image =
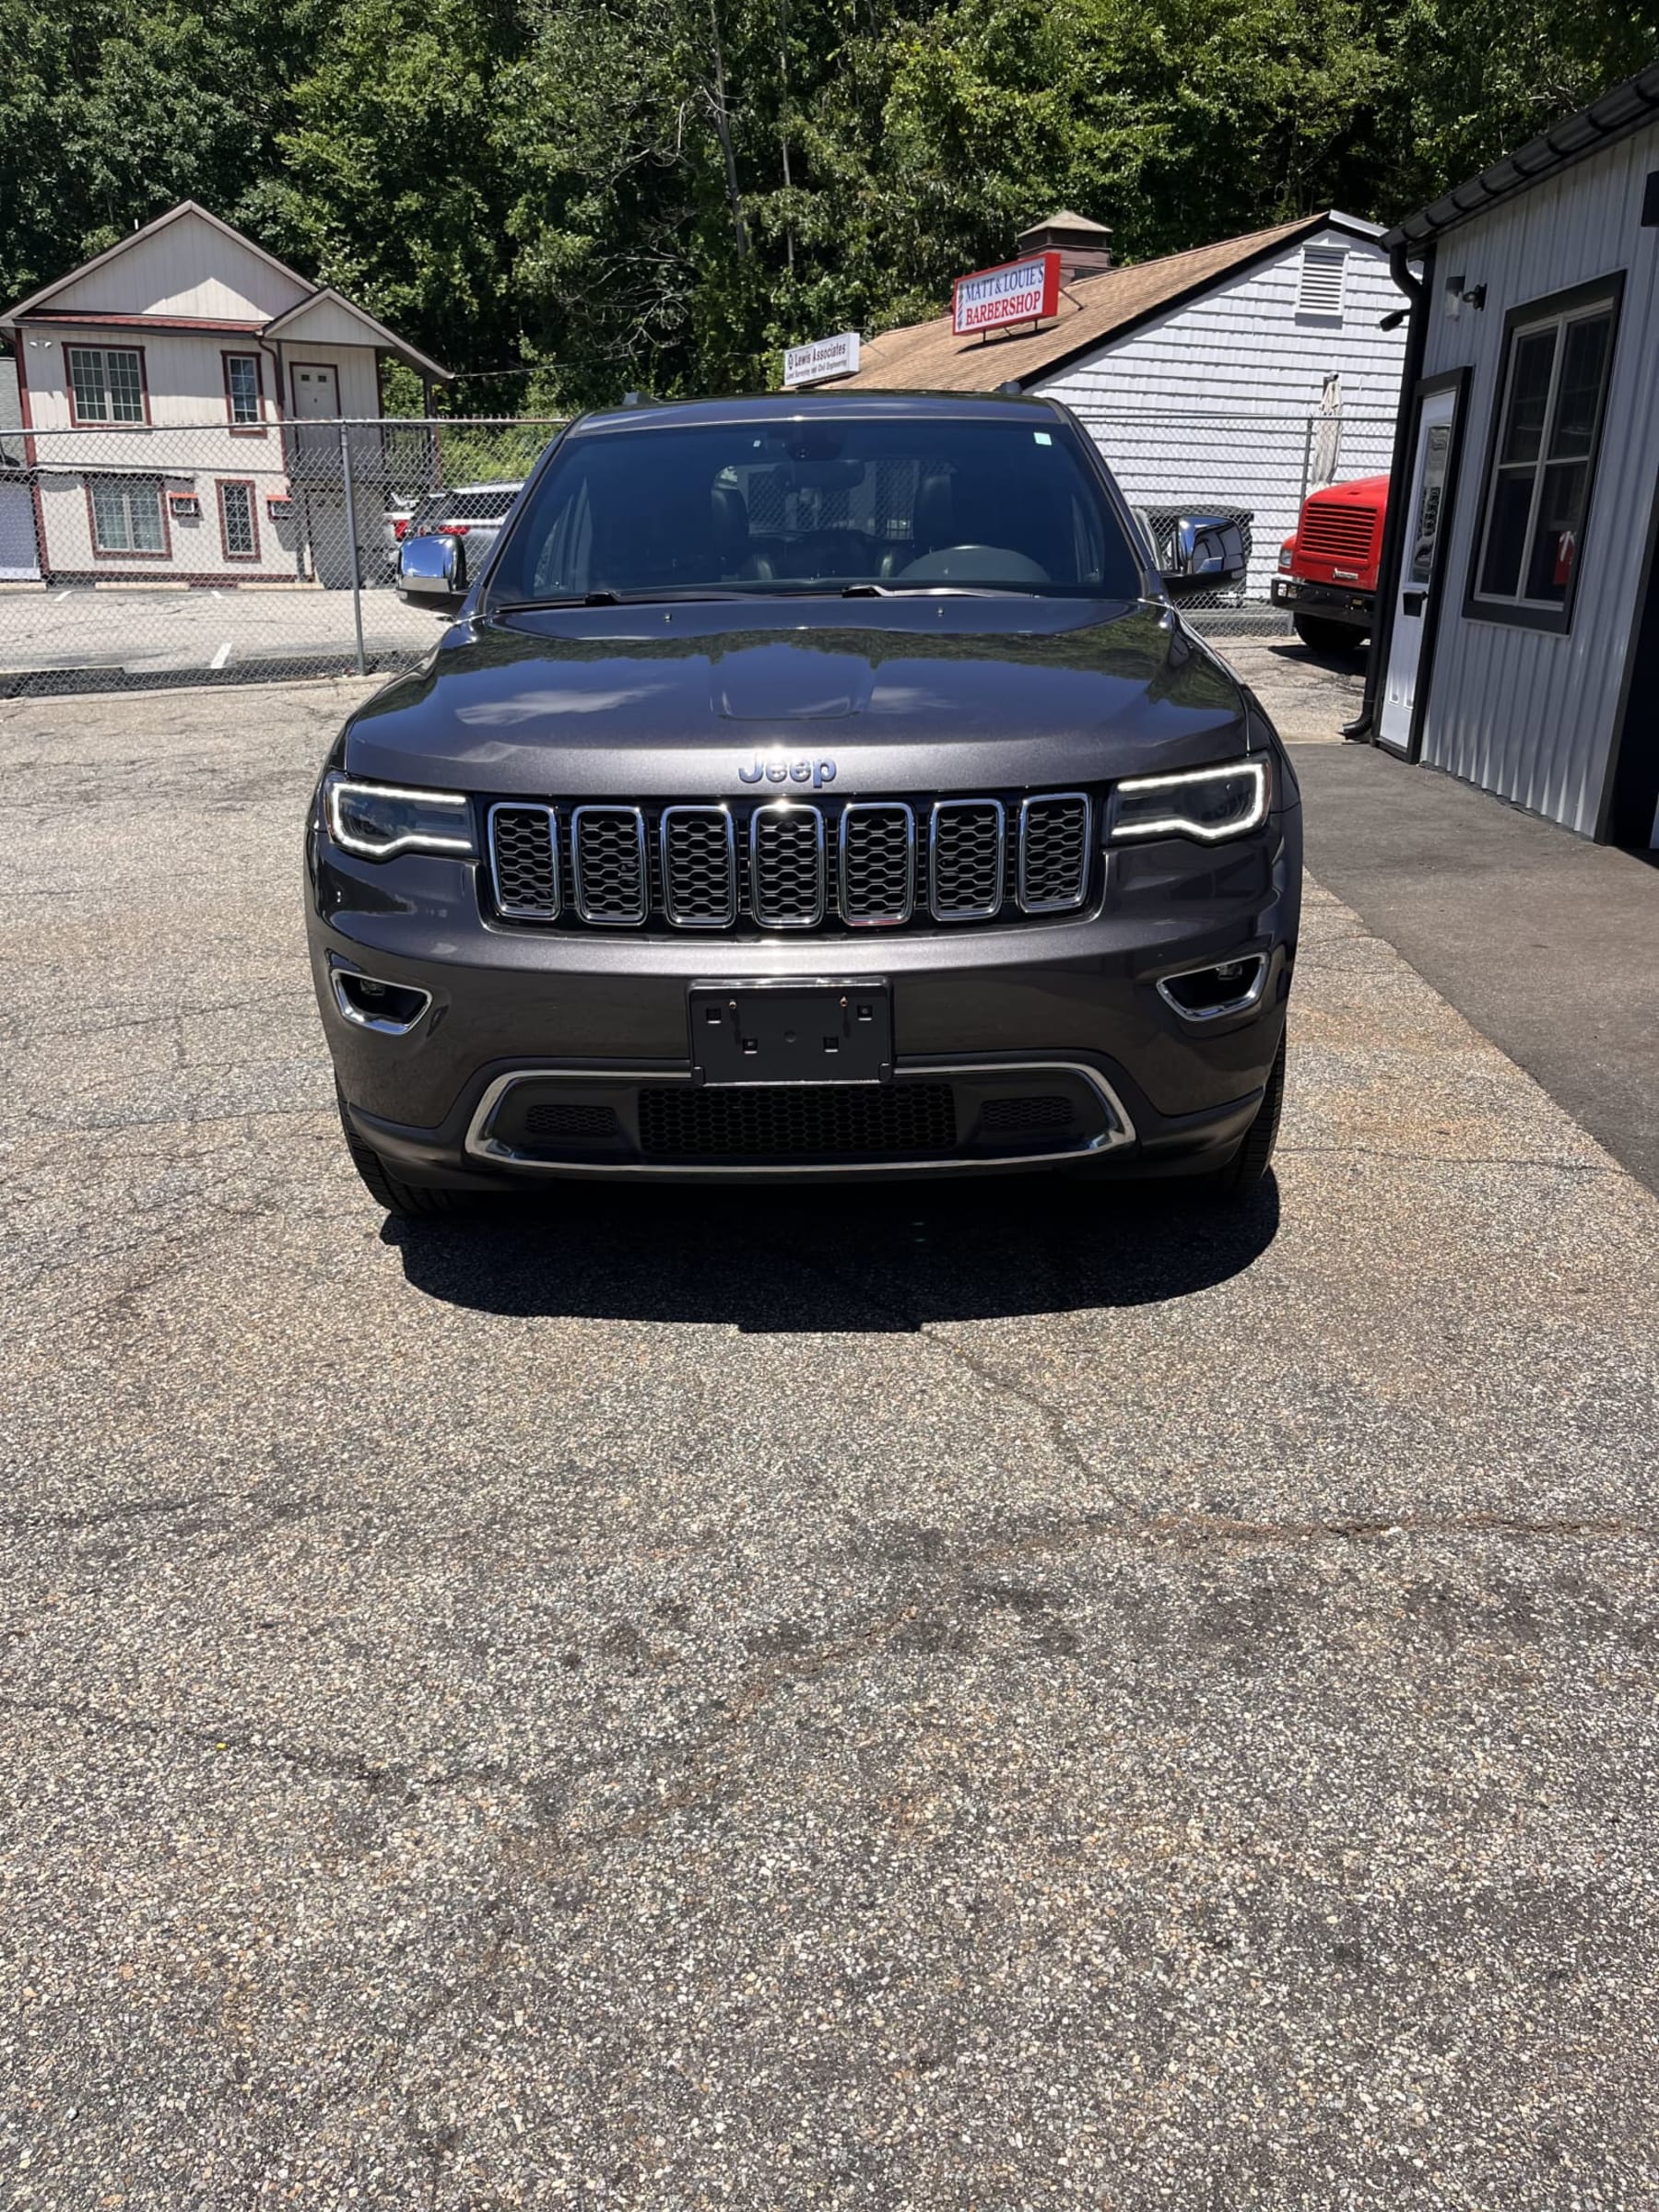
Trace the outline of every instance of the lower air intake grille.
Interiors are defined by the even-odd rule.
[[[957,1142],[953,1094],[949,1084],[903,1083],[885,1086],[647,1087],[638,1094],[641,1149],[646,1156],[713,1159],[905,1157],[949,1152]]]
[[[603,1139],[616,1135],[619,1127],[614,1109],[607,1105],[554,1102],[532,1104],[525,1112],[524,1124],[525,1135],[534,1137],[576,1139]]]
[[[645,921],[650,901],[643,818],[638,807],[578,806],[572,816],[574,901],[582,921],[603,924],[637,925]]]
[[[497,804],[489,811],[490,865],[497,912],[516,918],[556,919],[559,910],[555,810],[546,806]]]
[[[1076,1110],[1072,1100],[1063,1096],[998,1098],[986,1102],[981,1116],[981,1130],[987,1135],[1034,1134],[1068,1127],[1076,1121]]]
[[[1026,912],[1057,912],[1081,905],[1087,894],[1088,878],[1090,804],[1084,794],[1062,794],[1026,800],[1021,810],[1018,869],[1018,899]]]

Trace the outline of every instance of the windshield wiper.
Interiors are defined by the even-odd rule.
[[[1033,588],[1002,583],[969,584],[918,580],[911,582],[859,582],[844,586],[840,595],[847,597],[912,595],[924,594],[966,596],[1015,596],[1032,597],[1044,595]]]
[[[580,594],[544,597],[495,604],[487,610],[495,616],[576,607],[660,605],[749,599],[762,594],[735,590],[676,590],[624,592],[605,588]]]
[[[523,601],[500,603],[489,611],[503,615],[529,611],[541,611],[570,607],[610,606],[620,604],[619,596],[614,590],[602,590],[581,594],[545,597]]]

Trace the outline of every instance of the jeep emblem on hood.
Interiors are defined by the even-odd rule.
[[[833,782],[837,773],[835,761],[828,759],[787,758],[782,755],[764,757],[757,753],[747,764],[738,768],[739,779],[747,784],[756,784],[764,780],[779,785],[785,782],[810,783],[817,789]]]

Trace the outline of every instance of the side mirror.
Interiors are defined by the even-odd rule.
[[[439,535],[406,535],[401,544],[397,580],[397,594],[408,604],[424,606],[436,614],[449,615],[457,612],[466,597],[465,558],[463,543],[454,537]]]
[[[1241,526],[1235,519],[1213,514],[1183,516],[1178,520],[1175,534],[1176,568],[1161,576],[1167,595],[1172,600],[1186,599],[1209,591],[1235,589],[1244,582],[1248,565]]]

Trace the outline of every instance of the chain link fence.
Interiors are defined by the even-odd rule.
[[[390,672],[416,664],[439,634],[434,616],[400,601],[394,590],[400,539],[411,528],[491,532],[560,422],[558,418],[341,420],[329,418],[241,429],[222,424],[11,431],[0,435],[0,695]]]
[[[1393,411],[1347,409],[1209,413],[1100,408],[1086,402],[1075,408],[1107,461],[1149,537],[1160,566],[1173,565],[1175,531],[1182,517],[1218,514],[1239,523],[1249,560],[1245,582],[1237,590],[1204,594],[1182,605],[1190,619],[1211,634],[1283,634],[1289,621],[1270,606],[1269,588],[1283,541],[1295,532],[1302,501],[1312,490],[1389,471],[1396,420]]]
[[[298,420],[258,428],[139,425],[0,432],[0,695],[395,672],[425,657],[439,632],[434,616],[396,597],[398,547],[406,530],[445,528],[488,539],[546,444],[563,425],[556,418]],[[1182,516],[1220,513],[1239,523],[1251,559],[1244,585],[1192,602],[1199,626],[1216,633],[1284,634],[1288,622],[1269,606],[1268,583],[1308,489],[1388,469],[1394,416],[1341,412],[1232,414],[1078,409],[1165,564]]]

